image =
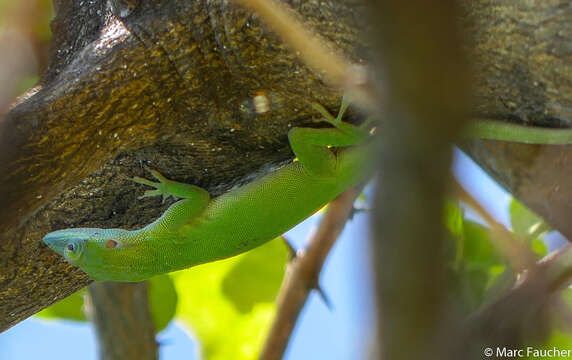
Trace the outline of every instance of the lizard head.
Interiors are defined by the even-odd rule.
[[[145,278],[145,274],[140,274],[134,269],[132,259],[139,254],[134,245],[134,232],[120,229],[74,228],[51,232],[43,238],[43,242],[54,251],[61,255],[71,264],[80,268],[94,280],[109,281],[139,281]]]

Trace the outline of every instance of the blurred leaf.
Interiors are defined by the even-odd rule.
[[[81,290],[37,313],[36,316],[46,319],[62,319],[76,321],[87,321],[87,320],[82,309],[84,301],[85,290]]]
[[[157,332],[166,327],[175,314],[177,301],[177,295],[173,281],[167,274],[157,276],[149,280],[149,288],[148,292],[151,316],[153,320],[154,326]],[[38,313],[36,316],[47,319],[58,319],[78,321],[87,321],[83,309],[85,290],[81,290],[54,304]]]
[[[469,220],[465,220],[463,225],[465,241],[465,258],[468,267],[475,267],[488,270],[489,267],[501,264],[503,263],[497,254],[490,240],[491,233],[488,228],[475,222]]]
[[[489,277],[489,286],[496,282],[500,280],[501,275],[507,274],[506,273],[507,268],[506,265],[493,265],[488,269]]]
[[[464,236],[463,235],[463,211],[457,203],[453,201],[445,201],[445,223],[446,227],[452,235],[460,237]]]
[[[358,196],[356,199],[356,201],[361,202],[368,202],[368,198],[365,192],[366,191],[362,191]]]
[[[52,35],[51,30],[50,23],[55,16],[52,4],[52,0],[36,0],[35,6],[40,9],[42,15],[38,17],[36,22],[34,26],[34,32],[37,39],[47,43],[51,38]]]
[[[534,238],[538,237],[550,229],[546,226],[542,218],[541,218],[515,199],[513,198],[510,203],[509,210],[511,226],[515,234],[529,238]],[[541,229],[542,233],[536,233]]]
[[[172,278],[167,274],[152,277],[148,282],[148,292],[150,311],[154,326],[157,333],[164,329],[175,315],[177,303],[177,293]]]
[[[463,212],[457,202],[453,201],[446,201],[444,210],[445,214],[445,224],[446,228],[452,236],[455,241],[454,244],[454,256],[453,269],[458,270],[463,262],[464,245],[463,222]]]
[[[548,248],[545,243],[544,241],[543,241],[539,238],[534,238],[531,242],[531,247],[533,252],[541,257],[547,256],[548,252]]]
[[[553,314],[555,322],[554,323],[555,327],[548,341],[543,345],[537,348],[551,350],[553,349],[564,350],[572,349],[572,334],[570,331],[569,316],[558,316],[558,313]],[[572,311],[572,289],[569,287],[563,289],[560,294],[563,304],[567,305],[567,311]],[[564,352],[564,356],[551,356],[550,359],[569,359]],[[529,359],[535,359],[532,355]],[[559,307],[555,307],[556,310]],[[537,360],[540,357],[536,357]]]
[[[39,78],[40,77],[33,75],[35,76],[23,76],[20,80],[17,87],[17,93],[19,94],[23,93],[33,87],[38,82]]]
[[[277,274],[278,269],[284,272],[286,262],[287,252],[282,240],[279,238],[242,255],[221,261],[206,264],[172,274],[179,297],[177,312],[177,318],[182,320],[197,337],[201,345],[202,358],[209,360],[233,360],[256,359],[271,323],[275,311],[274,298],[278,290],[282,277]],[[241,287],[237,281],[247,282]],[[254,271],[247,275],[246,271]],[[273,284],[263,284],[269,281]],[[250,311],[244,312],[247,307]]]
[[[457,254],[455,259],[457,266],[453,267],[454,273],[452,278],[455,295],[458,299],[462,299],[463,307],[468,314],[478,308],[488,298],[489,294],[498,291],[497,287],[504,290],[505,282],[497,281],[505,270],[505,264],[497,253],[491,242],[491,232],[489,228],[470,220],[464,219],[462,209],[454,204],[455,203],[446,204],[446,222],[448,230],[456,235],[458,246]]]
[[[254,251],[248,256],[241,257],[239,261],[233,265],[229,272],[225,276],[222,283],[222,293],[233,303],[237,310],[243,313],[250,312],[256,303],[263,302],[273,302],[278,291],[284,275],[286,255],[285,246],[279,241],[274,241],[266,245],[263,251]],[[269,259],[275,259],[275,261],[269,261]]]
[[[555,356],[545,357],[546,359],[550,358],[551,359],[565,359],[567,360],[571,358],[567,356],[566,350],[572,349],[572,334],[558,330],[553,332],[549,340],[545,345],[540,348],[550,350],[557,349],[563,351],[562,356]],[[539,357],[532,357],[531,355],[530,359],[539,359]]]
[[[568,287],[561,291],[561,297],[564,302],[570,307],[572,308],[572,288]]]

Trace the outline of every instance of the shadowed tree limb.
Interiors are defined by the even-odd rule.
[[[291,126],[312,124],[316,115],[309,105],[313,100],[335,109],[341,96],[313,76],[277,38],[244,9],[224,3],[161,1],[159,8],[145,1],[126,18],[118,18],[106,7],[107,1],[81,2],[62,0],[56,3],[52,63],[40,82],[41,87],[22,99],[0,122],[0,197],[4,198],[0,211],[0,277],[0,329],[4,329],[86,285],[89,281],[82,272],[70,266],[40,243],[42,236],[51,230],[81,226],[137,228],[150,222],[169,206],[154,200],[137,201],[135,187],[127,178],[143,174],[142,164],[150,165],[174,179],[198,185],[217,195],[270,169],[270,165],[292,159],[286,135]],[[340,21],[320,26],[320,30],[356,60],[359,28],[347,4],[341,3],[320,4],[321,11],[329,11]],[[310,1],[299,12],[310,24],[319,24],[321,15],[314,13],[318,3]],[[252,108],[252,98],[261,93],[269,102],[269,110],[261,113]]]
[[[497,346],[511,348],[518,348],[522,346],[524,338],[529,343],[540,343],[546,340],[550,334],[553,321],[556,325],[563,324],[558,318],[562,316],[561,311],[569,311],[568,306],[560,303],[558,298],[560,291],[569,286],[572,280],[572,246],[568,245],[547,256],[522,275],[517,284],[480,309],[467,319],[464,327],[462,341],[458,343],[457,354],[469,355],[469,358],[482,358],[482,350],[487,347],[495,348]]]
[[[172,178],[200,185],[216,195],[255,174],[264,164],[275,163],[291,158],[285,135],[291,126],[312,124],[312,113],[307,103],[314,100],[333,110],[340,95],[320,82],[255,16],[226,3],[158,1],[140,3],[127,17],[118,17],[107,7],[107,1],[80,2],[69,0],[57,0],[50,66],[40,82],[42,88],[21,101],[0,122],[0,229],[0,257],[0,329],[6,328],[88,284],[87,277],[58,258],[39,242],[48,231],[66,227],[87,226],[137,228],[153,220],[167,207],[154,200],[135,201],[136,193],[127,176],[143,175],[142,164],[150,164]],[[500,1],[466,1],[460,21],[467,35],[466,45],[475,61],[476,96],[473,110],[477,116],[558,126],[570,120],[567,95],[571,78],[566,56],[566,34],[570,8],[565,0],[514,4]],[[556,228],[569,235],[572,186],[567,163],[572,147],[513,146],[494,142],[472,142],[466,146],[498,180]],[[308,0],[294,7],[307,24],[342,50],[351,61],[358,62],[367,46],[360,36],[364,7],[351,1],[319,2]],[[261,92],[270,100],[270,111],[260,114],[250,110],[252,96]]]

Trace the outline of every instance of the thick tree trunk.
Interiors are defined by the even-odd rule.
[[[88,284],[88,276],[70,266],[40,243],[43,235],[51,230],[74,226],[139,227],[151,221],[166,208],[158,199],[136,200],[142,189],[128,180],[132,175],[145,176],[144,164],[174,179],[201,185],[215,196],[266,167],[292,157],[285,137],[291,126],[312,124],[311,101],[316,101],[334,109],[340,95],[307,70],[288,49],[253,16],[229,2],[155,0],[135,2],[135,9],[120,0],[83,2],[56,0],[52,61],[37,90],[22,99],[0,122],[0,281],[0,331]],[[569,3],[563,0],[523,5],[519,2],[468,1],[462,22],[476,65],[476,94],[474,110],[477,115],[555,125],[570,124],[570,45]],[[546,177],[554,180],[550,184],[561,196],[547,207],[538,207],[532,199],[537,196],[536,175],[520,167],[524,160],[499,150],[491,159],[477,156],[491,144],[473,143],[470,151],[498,176],[502,182],[564,232],[570,234],[562,220],[569,214],[572,188],[556,158],[546,159]],[[334,42],[353,61],[357,61],[366,47],[360,34],[362,5],[351,1],[324,2],[308,0],[290,3],[294,10],[327,39]],[[254,96],[268,100],[269,111],[257,111],[253,104]],[[557,148],[559,159],[566,159],[571,147]],[[540,158],[533,150],[529,161]],[[507,163],[501,168],[490,165]]]

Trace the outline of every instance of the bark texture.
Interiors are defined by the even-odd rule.
[[[572,9],[572,4],[568,1],[547,0],[538,2],[506,1],[467,1],[463,21],[468,46],[474,66],[475,97],[473,107],[475,115],[507,121],[512,121],[551,127],[572,127]],[[572,222],[569,217],[572,212],[572,163],[572,146],[542,146],[475,140],[464,144],[463,149],[503,186],[526,204],[567,237],[572,240]]]
[[[157,0],[143,1],[87,1],[55,0],[56,17],[52,25],[54,36],[50,66],[35,90],[22,97],[0,122],[0,280],[0,331],[9,327],[88,284],[87,276],[64,262],[41,243],[42,236],[49,231],[66,227],[89,226],[135,228],[150,222],[168,206],[157,199],[135,200],[144,190],[127,179],[133,176],[145,176],[144,164],[176,180],[196,184],[216,195],[291,157],[286,135],[292,126],[313,124],[310,102],[319,102],[335,111],[340,94],[324,85],[319,76],[313,74],[255,17],[230,2]],[[570,85],[572,77],[570,69],[570,4],[565,0],[527,3],[498,0],[467,1],[460,21],[476,66],[474,114],[506,120],[557,126],[571,123]],[[566,164],[571,147],[559,147],[548,150],[487,143],[474,141],[465,148],[508,188],[565,234],[570,235],[570,226],[564,220],[570,212],[572,189]],[[363,5],[351,0],[328,2],[302,0],[289,3],[296,13],[325,38],[335,43],[353,62],[365,57],[366,46],[361,35]],[[267,100],[269,112],[257,112],[254,98]],[[555,194],[547,204],[533,200],[551,189]],[[543,163],[542,168],[522,168],[522,163]]]
[[[291,126],[313,124],[315,115],[310,106],[313,100],[336,108],[340,94],[326,86],[303,66],[292,53],[249,12],[226,2],[144,1],[125,11],[110,8],[105,1],[62,1],[55,2],[54,39],[52,62],[37,88],[22,98],[0,122],[0,228],[0,329],[5,329],[88,284],[87,276],[64,262],[41,243],[42,236],[49,231],[65,227],[92,226],[132,228],[142,226],[159,216],[169,204],[161,204],[160,199],[135,200],[144,190],[127,179],[136,175],[148,176],[142,165],[147,165],[174,179],[200,185],[216,195],[291,157],[286,135]],[[359,28],[352,4],[306,1],[292,5],[313,26],[349,54],[357,54],[364,45],[358,41]],[[269,112],[258,112],[253,101],[257,95],[267,100]]]

